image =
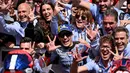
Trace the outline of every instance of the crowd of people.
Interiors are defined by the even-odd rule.
[[[130,73],[130,24],[130,0],[127,0],[127,9],[123,10],[116,8],[115,4],[120,1],[116,0],[0,0],[0,50],[5,49],[9,49],[8,53],[4,54],[1,59],[3,59],[3,56],[6,56],[0,66],[0,73]]]

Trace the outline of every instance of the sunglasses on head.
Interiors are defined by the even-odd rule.
[[[64,38],[64,36],[68,37],[72,35],[72,32],[67,31],[63,31],[57,35],[60,36],[58,37]]]
[[[82,20],[85,20],[86,18],[86,16],[81,15],[83,16],[79,15],[76,14],[75,16],[78,20],[80,16]]]

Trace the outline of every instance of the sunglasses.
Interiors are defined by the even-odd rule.
[[[86,16],[81,15],[83,16],[79,15],[76,14],[75,16],[78,20],[80,16],[82,20],[85,20],[86,18]]]
[[[72,35],[72,32],[67,31],[63,31],[57,35],[60,36],[58,37],[64,38],[64,36],[69,37]]]

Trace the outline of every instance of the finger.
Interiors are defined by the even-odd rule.
[[[123,59],[124,52],[123,53],[122,51],[121,56]]]
[[[89,56],[84,56],[83,58],[82,56],[82,60],[87,58]]]
[[[119,54],[117,47],[115,47],[116,53],[118,56]]]
[[[80,54],[84,52],[84,48],[82,48],[79,52]]]
[[[54,43],[56,40],[56,35],[53,40]]]
[[[111,54],[115,56],[116,54],[109,49],[107,47],[107,49]]]
[[[78,49],[78,47],[76,47],[76,53],[79,54]]]
[[[35,46],[35,42],[34,40],[32,47],[33,49]]]
[[[62,47],[60,46],[62,45],[58,45],[58,46],[55,47],[57,48]]]
[[[52,41],[50,37],[49,36],[48,34],[47,36],[50,43]]]

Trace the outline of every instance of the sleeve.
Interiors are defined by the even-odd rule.
[[[98,14],[98,6],[96,4],[90,3],[90,10],[93,16],[96,17]]]
[[[90,49],[91,53],[89,53],[90,57],[90,58],[94,58],[99,55],[99,42],[100,38],[99,33],[96,37],[96,39],[90,43],[91,47]]]
[[[4,32],[8,33],[6,34],[16,35],[17,34],[16,31],[19,31],[19,27],[16,25],[19,23],[7,24],[2,16],[0,16],[0,26],[3,28]]]
[[[89,62],[88,63],[84,65],[88,70],[88,71],[97,70],[99,68],[97,64],[93,61]]]
[[[53,17],[50,24],[51,30],[51,32],[55,35],[59,34],[58,33],[58,23],[57,16],[53,16]]]

